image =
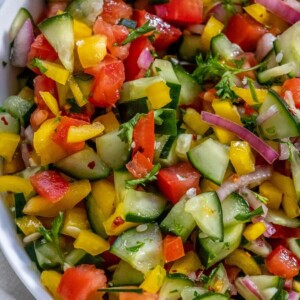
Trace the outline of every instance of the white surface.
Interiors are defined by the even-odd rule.
[[[36,299],[41,300],[50,300],[51,298],[48,293],[44,290],[39,281],[39,275],[33,268],[30,260],[24,250],[20,241],[15,232],[15,226],[3,202],[4,201],[0,201],[0,246],[4,255],[20,279]],[[9,66],[3,67],[2,61],[8,62],[9,58],[9,42],[7,34],[11,23],[19,8],[23,6],[28,8],[32,13],[35,18],[42,9],[43,0],[7,0],[2,5],[0,9],[0,104],[9,95],[16,91],[15,81],[15,76],[19,70],[12,70]],[[20,282],[13,275],[4,260],[0,256],[0,279],[2,290],[0,293],[0,299],[6,300],[13,299],[34,299],[25,292]],[[11,293],[10,297],[7,293]]]

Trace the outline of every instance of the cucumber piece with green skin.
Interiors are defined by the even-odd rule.
[[[44,35],[48,41],[56,51],[62,64],[68,71],[72,72],[74,67],[74,54],[73,56],[75,42],[74,42],[73,19],[69,13],[65,13],[56,15],[45,20],[38,25],[39,29]]]
[[[186,287],[182,289],[181,296],[182,300],[187,300],[196,299],[198,300],[200,296],[207,293],[207,289],[206,289],[202,287]]]
[[[15,118],[10,114],[6,112],[0,112],[0,132],[14,133],[17,134],[20,132],[20,124],[19,120]]]
[[[123,168],[125,169],[119,169],[114,171],[114,178],[116,197],[116,205],[119,203],[124,201],[125,194],[127,190],[126,187],[126,182],[129,180],[135,179],[134,178],[131,173],[128,172],[127,169]]]
[[[231,253],[239,247],[241,240],[244,227],[244,224],[238,224],[228,227],[224,228],[224,238],[222,242],[214,240],[208,237],[204,238],[201,237],[201,232],[198,239],[197,246],[197,250],[202,263],[206,269],[210,267],[214,264],[220,261]]]
[[[155,124],[155,134],[167,135],[176,136],[177,134],[177,113],[175,109],[165,108],[158,110],[159,114],[158,118],[160,118],[162,122],[162,124]]]
[[[288,240],[287,238],[288,245],[290,250],[300,259],[300,239],[298,238],[289,238]]]
[[[65,261],[65,265],[69,267],[76,266],[82,264],[92,264],[97,266],[101,266],[101,262],[103,262],[103,259],[99,256],[93,256],[85,251],[81,249],[74,249],[69,253],[67,254],[64,260]]]
[[[188,200],[185,206],[185,211],[192,215],[196,223],[202,232],[211,238],[221,241],[223,240],[224,235],[223,216],[221,204],[220,200],[216,192],[205,192],[192,198]]]
[[[289,143],[290,155],[289,160],[290,160],[292,176],[296,192],[298,200],[300,200],[300,154],[298,150],[294,145],[290,144]]]
[[[110,169],[101,159],[97,153],[91,148],[87,147],[82,150],[70,155],[55,163],[54,166],[61,171],[72,177],[77,179],[81,179],[85,178],[91,180],[95,180],[105,178],[109,175]]]
[[[92,26],[96,20],[97,16],[102,12],[103,4],[103,0],[73,0],[68,6],[66,10],[72,15],[72,17],[80,21],[85,23],[89,26],[92,27]]]
[[[257,275],[255,276],[249,276],[250,279],[255,283],[259,290],[263,290],[269,288],[280,288],[281,283],[282,285],[281,279],[279,276],[267,275]]]
[[[187,198],[183,198],[173,206],[167,215],[162,221],[160,225],[161,230],[166,233],[170,233],[181,237],[183,241],[186,241],[196,226],[196,221],[195,223],[194,219],[191,214],[185,211],[185,206],[187,202]]]
[[[141,225],[136,228],[130,229],[124,232],[119,236],[111,247],[110,252],[114,254],[128,263],[134,268],[140,271],[144,274],[147,275],[152,269],[158,265],[163,266],[162,238],[161,233],[157,224],[155,223],[150,223]]]
[[[191,163],[204,177],[209,179],[215,183],[219,185],[223,182],[223,179],[228,166],[229,160],[229,148],[219,142],[210,138],[193,148],[187,153],[188,158]]]
[[[158,300],[176,300],[180,299],[181,293],[184,288],[194,286],[193,282],[185,275],[177,273],[173,274],[168,274],[164,281],[159,293],[158,298]]]
[[[155,135],[155,143],[154,162],[156,163],[160,163],[162,167],[163,166],[171,166],[177,163],[178,162],[178,158],[176,154],[176,150],[177,138],[176,136],[158,135]]]
[[[220,263],[211,273],[208,281],[205,285],[205,286],[209,291],[213,291],[217,290],[218,293],[224,294],[229,291],[230,291],[230,282],[228,278],[227,273],[222,263]]]
[[[265,221],[275,224],[292,228],[295,228],[300,227],[300,219],[298,218],[294,218],[292,219],[287,216],[282,210],[277,210],[269,209],[265,219],[267,220]]]
[[[256,240],[248,242],[247,244],[243,245],[244,248],[252,252],[257,255],[262,257],[266,257],[272,252],[272,248],[270,244],[267,242],[265,238],[261,236],[261,237],[256,239]]]
[[[289,111],[289,108],[285,101],[273,90],[269,90],[269,92],[265,100],[261,106],[259,110],[259,115],[266,113],[272,105],[277,109],[277,113],[272,116],[263,122],[259,127],[261,134],[266,138],[272,140],[299,136],[300,132],[300,123],[298,119]]]
[[[167,200],[163,197],[157,194],[134,190],[129,188],[125,193],[124,198],[124,212],[125,220],[131,222],[138,222],[140,223],[153,221],[159,217],[163,212],[167,204]]]
[[[20,8],[17,14],[14,19],[10,28],[9,35],[11,41],[14,40],[21,28],[27,19],[30,19],[33,23],[33,19],[30,13],[26,8],[22,7],[23,8]]]
[[[183,40],[180,46],[179,51],[179,55],[181,59],[185,61],[189,61],[194,62],[195,56],[200,53],[201,45],[201,40],[198,35],[188,34],[183,34]]]
[[[207,292],[209,293],[206,293],[198,297],[197,299],[202,300],[227,300],[231,299],[227,296],[223,294],[217,293]]]

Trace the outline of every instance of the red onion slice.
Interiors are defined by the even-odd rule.
[[[237,281],[240,281],[241,284],[249,290],[249,292],[253,294],[256,298],[260,300],[264,300],[264,298],[260,291],[256,285],[251,279],[249,276],[245,276],[244,278],[238,278],[235,282],[236,286],[237,285]]]
[[[273,34],[269,33],[265,33],[258,41],[257,46],[255,54],[258,61],[261,61],[273,48],[273,43],[276,38]]]
[[[203,121],[207,122],[208,124],[215,125],[230,131],[236,135],[241,139],[247,141],[253,149],[255,149],[270,165],[278,158],[279,154],[272,148],[268,145],[261,139],[247,129],[229,120],[214,114],[202,110],[201,116]]]
[[[141,53],[137,61],[137,63],[140,69],[142,69],[147,70],[150,66],[154,59],[150,52],[149,48],[145,48]]]
[[[296,291],[291,291],[290,293],[289,291],[288,300],[299,300],[299,293],[295,292]]]

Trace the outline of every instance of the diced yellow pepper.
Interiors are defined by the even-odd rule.
[[[200,269],[204,269],[198,256],[194,251],[190,251],[185,254],[185,256],[177,260],[173,263],[169,272],[172,273],[179,273],[187,275]]]
[[[198,113],[195,109],[191,108],[187,108],[187,109],[183,117],[183,120],[186,125],[187,126],[192,129],[195,133],[203,136],[210,127],[207,123],[202,120],[200,113]]]
[[[33,188],[29,180],[24,178],[19,177],[14,175],[3,175],[5,176],[0,176],[0,192],[5,192],[22,193],[26,196],[30,195],[31,192],[33,192]]]
[[[201,36],[201,47],[203,51],[209,51],[210,47],[211,39],[215,36],[222,32],[223,28],[224,28],[224,24],[222,23],[213,16],[211,16],[206,25]]]
[[[42,166],[50,164],[58,161],[68,155],[66,151],[59,145],[52,140],[52,137],[56,129],[59,124],[59,120],[56,118],[51,118],[53,119],[46,120],[34,134],[33,143],[37,154],[41,159],[41,164]]]
[[[293,280],[292,286],[293,290],[299,293],[300,295],[300,282],[296,280]]]
[[[42,98],[50,110],[55,116],[59,116],[60,114],[58,105],[57,101],[54,96],[50,93],[49,92],[45,92],[41,91],[40,94]]]
[[[242,175],[250,173],[255,171],[255,158],[247,141],[232,141],[230,145],[229,156],[231,162],[234,167],[236,172],[238,175]]]
[[[80,107],[84,106],[87,102],[87,100],[85,96],[83,94],[78,84],[74,78],[72,77],[74,76],[70,76],[68,81],[69,85],[70,88],[72,92],[76,102],[79,107]]]
[[[260,4],[257,3],[244,7],[244,10],[253,18],[258,22],[264,25],[268,25],[270,22],[270,14],[269,14],[264,6]]]
[[[81,201],[89,194],[91,190],[91,186],[89,180],[80,180],[70,184],[67,192],[63,198],[59,202],[53,203],[50,202],[46,199],[40,196],[36,196],[31,198],[26,204],[23,210],[24,213],[28,215],[32,215],[44,217],[53,217],[57,216],[60,211],[65,211],[71,209]]]
[[[74,242],[74,248],[79,249],[81,249],[94,256],[102,253],[105,251],[109,250],[110,246],[109,242],[104,239],[91,231],[85,230],[81,230],[78,236]]]
[[[113,131],[118,129],[120,125],[120,124],[115,115],[111,110],[110,112],[109,112],[94,119],[93,122],[99,122],[103,124],[104,126],[104,133],[112,132]]]
[[[26,86],[21,89],[21,90],[18,94],[18,96],[25,100],[32,101],[34,97],[34,93],[32,89]]]
[[[67,136],[67,142],[69,143],[73,143],[85,141],[93,138],[99,136],[104,130],[104,125],[98,122],[93,122],[95,123],[78,126],[70,126]]]
[[[151,84],[148,88],[147,86],[146,92],[148,99],[150,102],[153,109],[158,109],[165,106],[166,105],[172,101],[171,97],[170,96],[170,89],[165,82],[161,81]]]
[[[68,84],[64,85],[57,83],[56,84],[58,95],[58,99],[59,107],[62,108],[66,105],[67,96],[70,89],[70,88]]]
[[[76,42],[79,59],[83,68],[88,68],[93,66],[97,64],[101,61],[103,60],[107,53],[106,44],[107,46],[107,37],[104,35],[92,35],[94,36],[87,37]]]
[[[46,270],[41,273],[41,281],[44,286],[45,286],[52,296],[53,296],[54,300],[62,300],[57,291],[59,285],[61,280],[62,275],[59,273],[55,271],[51,270]]]
[[[4,160],[3,163],[3,173],[4,175],[13,174],[22,170],[25,168],[24,161],[23,161],[21,152],[19,147],[18,147],[15,152],[11,160],[12,161]]]
[[[166,270],[162,267],[159,265],[157,265],[146,277],[142,284],[140,286],[144,291],[155,294],[156,293],[158,292],[161,287],[166,276]]]
[[[283,209],[288,217],[291,218],[299,217],[300,213],[297,197],[297,196],[294,184],[293,179],[287,176],[281,174],[277,172],[273,172],[272,176],[270,180],[272,184],[276,186],[283,194],[282,205]]]
[[[259,266],[251,255],[247,252],[241,249],[237,249],[230,254],[229,255],[225,260],[226,264],[236,266],[243,270],[243,272],[247,275],[253,276],[255,275],[259,275],[261,274],[261,270]]]
[[[245,238],[249,241],[253,241],[255,240],[264,233],[266,229],[266,225],[262,222],[258,222],[256,223],[247,225],[245,229],[244,230],[243,234]]]
[[[92,35],[92,29],[87,25],[86,24],[75,19],[73,19],[73,25],[74,35],[75,41],[77,41],[84,38],[88,37]]]
[[[249,105],[256,105],[264,102],[268,92],[268,90],[264,89],[257,89],[255,90],[258,102],[253,99],[252,94],[250,89],[242,88],[234,86],[230,88],[237,96],[241,98]]]
[[[89,229],[89,223],[87,217],[86,210],[83,208],[75,207],[71,209],[66,211],[64,215],[64,220],[63,225],[61,231],[64,234],[70,236],[74,238],[77,238],[81,230],[84,230]]]
[[[215,191],[219,189],[219,186],[213,182],[208,179],[204,178],[203,178],[201,182],[201,192]]]
[[[6,160],[11,161],[16,150],[20,141],[20,136],[16,134],[7,132],[0,132],[0,156],[1,156],[6,159]]]
[[[124,221],[125,217],[124,216],[124,203],[119,203],[116,208],[115,212],[108,219],[103,222],[103,225],[108,236],[109,235],[119,235],[126,230],[136,226],[140,224],[138,223]],[[116,224],[116,220],[120,217],[122,222]]]
[[[41,221],[34,216],[24,216],[20,218],[18,218],[15,220],[16,224],[20,229],[23,233],[26,236],[36,232],[38,228],[42,226],[42,225]]]
[[[266,204],[268,208],[275,209],[279,209],[282,201],[283,196],[283,192],[279,190],[276,186],[269,181],[264,181],[259,187],[259,192],[262,196],[267,198],[268,200],[267,204]]]
[[[63,85],[65,85],[69,77],[70,73],[70,72],[61,65],[59,64],[43,60],[40,60],[42,65],[45,70],[41,71],[49,78],[52,79],[57,82]]]

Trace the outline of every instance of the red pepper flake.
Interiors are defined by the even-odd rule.
[[[1,118],[2,122],[3,120],[4,125],[6,125],[7,127],[8,123],[5,117],[3,115]]]
[[[96,164],[95,165],[95,161],[92,161],[88,163],[88,167],[91,169],[94,169]]]
[[[124,220],[121,216],[118,216],[118,218],[117,216],[113,222],[113,224],[116,228],[117,227],[121,225],[126,222]]]

